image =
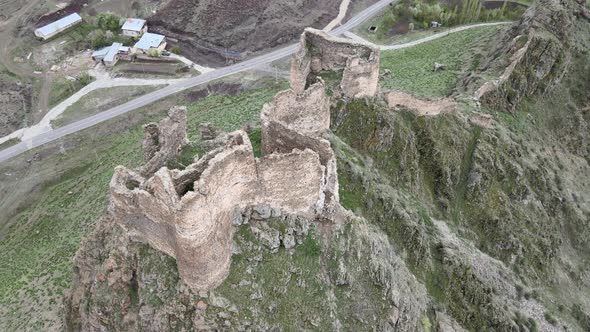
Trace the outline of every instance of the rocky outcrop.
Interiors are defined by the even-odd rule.
[[[537,5],[530,8],[523,16],[519,24],[508,32],[499,49],[495,51],[492,62],[504,62],[505,57],[510,60],[498,80],[485,82],[476,92],[476,98],[485,104],[501,110],[512,111],[525,98],[534,94],[543,94],[558,83],[566,72],[570,61],[570,47],[572,47],[572,38],[574,27],[573,3],[551,0],[542,0]]]
[[[374,97],[378,91],[380,51],[370,46],[347,39],[330,36],[324,32],[316,29],[308,28],[301,36],[299,48],[292,61],[291,68],[291,86],[294,92],[298,94],[302,93],[310,82],[310,75],[316,75],[323,71],[330,70],[343,70],[343,75],[340,86],[345,96],[352,98]]]
[[[150,123],[144,126],[144,135],[143,146],[145,163],[139,172],[144,176],[151,176],[169,161],[177,157],[180,150],[183,145],[187,144],[188,140],[186,136],[186,124],[187,120],[186,113],[186,107],[175,106],[168,112],[168,116],[158,124],[154,123]]]

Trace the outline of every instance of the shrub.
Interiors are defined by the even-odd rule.
[[[118,31],[120,27],[121,17],[109,12],[105,12],[107,13],[101,13],[97,15],[97,26],[101,29],[103,30]]]
[[[85,86],[92,82],[93,81],[93,77],[87,72],[82,72],[78,78],[78,82],[83,86]]]
[[[93,49],[97,49],[105,46],[108,45],[108,42],[104,32],[101,30],[93,30],[95,31],[91,32],[88,36],[90,44]]]
[[[147,51],[147,55],[153,57],[159,57],[161,54],[160,50],[156,49],[151,49]]]
[[[175,45],[171,47],[170,50],[171,52],[176,54],[180,54],[181,50],[179,46]]]

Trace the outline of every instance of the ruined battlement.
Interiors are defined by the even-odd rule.
[[[299,48],[292,61],[291,68],[291,88],[298,94],[303,93],[309,83],[310,75],[316,75],[322,71],[331,70],[343,70],[340,86],[346,97],[353,98],[374,97],[378,91],[380,56],[380,50],[371,46],[342,38],[331,36],[319,29],[307,28],[301,36]]]
[[[249,136],[243,131],[236,131],[226,136],[224,145],[211,151],[182,170],[166,168],[167,161],[177,156],[180,149],[186,142],[186,108],[175,108],[158,124],[145,125],[144,154],[147,163],[137,172],[119,165],[112,179],[110,212],[118,224],[122,226],[133,239],[144,242],[176,259],[181,278],[194,290],[207,290],[218,286],[228,275],[231,261],[233,225],[240,224],[243,211],[253,209],[268,211],[262,218],[291,215],[320,220],[333,220],[334,214],[342,210],[339,204],[336,158],[327,137],[330,125],[330,97],[326,94],[324,82],[318,78],[305,76],[305,84],[301,85],[296,74],[291,89],[279,93],[261,111],[262,135],[262,158],[255,158]],[[376,86],[364,85],[363,80],[378,76],[378,52],[366,46],[334,39],[314,30],[306,30],[302,39],[305,44],[310,43],[322,56],[313,53],[314,72],[340,66],[344,67],[344,77],[352,77],[350,82],[343,84],[353,96],[367,96],[376,94]],[[294,64],[302,59],[295,57]],[[308,56],[300,50],[299,55]],[[360,62],[360,69],[355,67]]]

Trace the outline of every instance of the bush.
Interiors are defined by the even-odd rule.
[[[101,29],[103,30],[118,31],[120,27],[121,17],[109,12],[105,12],[107,13],[101,13],[97,15],[97,26]]]
[[[87,72],[82,72],[84,73],[81,73],[78,79],[78,81],[82,86],[86,86],[87,85],[93,81],[93,77]]]
[[[108,45],[109,44],[105,34],[102,30],[95,30],[88,35],[88,36],[90,44],[93,49],[97,49]]]
[[[159,57],[161,54],[160,50],[156,49],[151,49],[147,51],[147,55],[153,57]]]
[[[181,50],[179,46],[175,45],[170,48],[170,52],[177,54],[180,54]]]

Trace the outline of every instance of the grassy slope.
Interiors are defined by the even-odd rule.
[[[44,326],[38,315],[27,315],[31,309],[40,312],[60,299],[65,289],[69,286],[72,266],[71,260],[79,245],[80,238],[93,228],[93,222],[107,210],[108,185],[115,166],[122,165],[133,167],[140,165],[142,157],[141,150],[142,129],[140,125],[108,137],[86,137],[84,142],[66,155],[58,155],[50,158],[44,163],[67,163],[76,156],[85,156],[83,164],[75,165],[52,183],[46,185],[39,199],[10,220],[12,225],[0,243],[0,250],[7,259],[0,268],[0,305],[2,316],[0,329],[32,328],[33,322],[37,328]],[[274,85],[232,96],[211,96],[189,105],[189,128],[195,128],[198,123],[207,121],[224,130],[234,130],[249,122],[256,122],[263,103],[267,102],[285,85]],[[195,139],[195,133],[191,131],[191,139]],[[79,135],[88,135],[87,130]]]
[[[449,95],[465,72],[477,67],[479,59],[485,50],[485,46],[504,28],[491,26],[473,29],[454,34],[410,48],[383,52],[381,59],[381,69],[390,69],[392,74],[382,80],[382,87],[389,89],[396,89],[427,97],[437,97]],[[438,72],[433,72],[433,66],[435,62],[441,63],[447,66],[446,70]]]

